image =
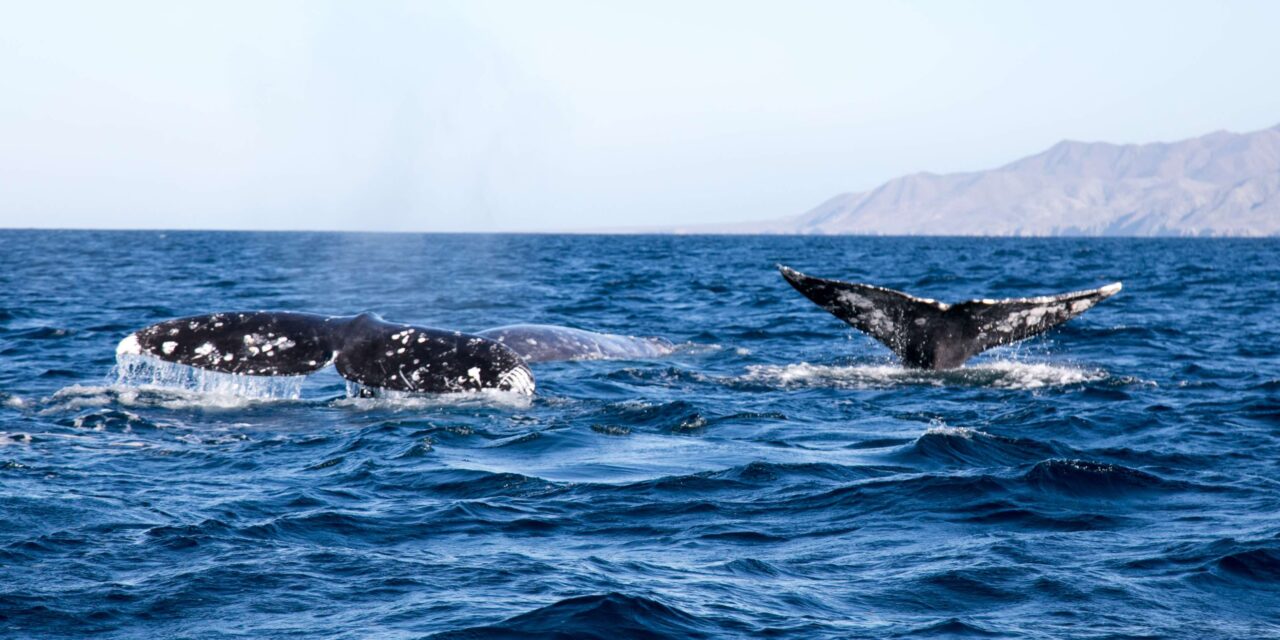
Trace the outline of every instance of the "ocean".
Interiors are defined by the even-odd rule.
[[[738,638],[917,637],[1280,638],[1280,240],[465,235],[0,230],[0,636],[19,638]],[[332,368],[308,379],[166,386],[142,384],[115,371],[115,346],[128,333],[160,320],[215,311],[262,309],[347,315],[372,310],[391,320],[466,331],[526,321],[670,339],[678,349],[664,359],[538,363],[533,398],[497,393],[409,398],[352,398]],[[954,372],[903,370],[887,350],[803,298],[778,276],[777,262],[819,276],[874,283],[942,300],[1058,293],[1124,281],[1124,291],[1048,335],[981,355]]]

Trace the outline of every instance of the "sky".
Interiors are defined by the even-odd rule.
[[[554,231],[760,220],[800,214],[838,193],[866,190],[901,174],[986,169],[1041,151],[1062,139],[1119,142],[1173,141],[1218,130],[1251,131],[1280,124],[1280,2],[1004,2],[706,1],[236,2],[0,2],[0,227],[430,231]]]

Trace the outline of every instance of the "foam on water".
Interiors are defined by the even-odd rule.
[[[354,408],[363,411],[387,410],[398,411],[418,411],[435,408],[448,407],[467,407],[490,406],[516,409],[527,408],[533,403],[533,397],[528,393],[490,389],[466,392],[428,394],[369,388],[352,382],[346,382],[346,396],[332,401],[333,406]]]
[[[975,435],[980,436],[988,436],[990,435],[978,430],[966,427],[952,427],[940,422],[937,422],[928,428],[921,437],[933,435],[938,436],[950,436],[959,437],[968,440],[972,440]]]
[[[0,447],[15,445],[30,445],[32,441],[32,436],[28,433],[15,432],[17,433],[0,432]]]
[[[218,392],[151,385],[141,386],[119,385],[73,385],[63,388],[41,401],[41,414],[50,415],[89,408],[106,406],[139,407],[155,407],[173,410],[190,409],[241,409],[258,405],[297,402],[289,398],[278,398],[262,395],[241,395],[231,391]]]
[[[951,370],[935,371],[905,368],[899,365],[877,364],[835,365],[816,365],[805,362],[785,365],[751,365],[740,379],[744,382],[762,384],[779,388],[820,387],[857,389],[920,385],[941,387],[948,386],[986,387],[1008,389],[1030,389],[1072,385],[1100,381],[1108,378],[1109,374],[1101,370],[1044,363],[1030,363],[1011,361],[998,361]]]

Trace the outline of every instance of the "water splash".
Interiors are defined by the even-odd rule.
[[[210,396],[226,396],[247,399],[270,400],[293,400],[300,399],[305,376],[252,376],[211,371],[180,364],[167,362],[146,356],[123,354],[117,357],[117,365],[113,371],[116,386],[143,389],[159,389],[188,392]]]

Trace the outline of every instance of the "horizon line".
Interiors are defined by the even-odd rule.
[[[117,233],[233,233],[242,234],[265,233],[273,234],[294,233],[373,235],[538,236],[662,237],[739,237],[748,238],[771,237],[806,238],[870,238],[903,239],[930,238],[939,239],[1030,240],[1127,239],[1150,240],[1280,240],[1280,233],[1269,235],[1202,235],[1180,234],[1158,235],[1089,235],[1085,234],[1055,235],[1042,234],[1026,235],[942,234],[806,233],[641,232],[605,231],[500,231],[416,230],[280,229],[165,228],[135,228],[131,227],[109,228],[79,227],[0,227],[0,232],[94,232]]]

